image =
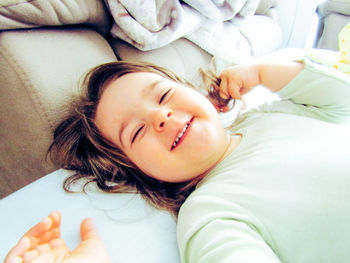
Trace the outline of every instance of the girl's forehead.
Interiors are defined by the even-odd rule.
[[[150,90],[154,85],[151,85],[156,82],[167,81],[172,81],[156,73],[150,72],[132,72],[134,73],[129,73],[115,79],[108,83],[103,93],[118,92],[123,92],[123,90],[129,92],[142,92],[144,93]],[[146,91],[142,90],[146,89]]]
[[[112,108],[120,107],[124,108],[133,104],[137,105],[138,101],[143,100],[152,93],[155,88],[160,84],[164,82],[170,82],[170,80],[161,76],[158,74],[150,72],[137,72],[133,73],[129,73],[124,75],[119,78],[115,79],[108,84],[105,89],[101,96],[97,110],[104,108]]]
[[[159,79],[168,80],[168,79],[154,72],[133,72],[124,75],[119,78],[116,79],[116,81],[120,80],[126,82],[140,82],[140,84],[144,83],[145,85],[147,81],[151,81],[154,79]]]

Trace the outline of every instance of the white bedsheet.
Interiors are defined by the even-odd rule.
[[[109,251],[113,263],[131,263],[135,262],[152,263],[176,263],[180,262],[178,254],[176,239],[176,224],[174,220],[168,213],[156,210],[147,205],[138,195],[118,194],[109,194],[101,192],[91,185],[87,194],[80,193],[74,194],[66,193],[62,187],[63,180],[69,173],[64,170],[57,170],[12,194],[0,201],[0,263],[4,260],[6,254],[28,228],[35,224],[54,210],[60,211],[62,215],[62,235],[70,248],[74,248],[80,240],[79,226],[81,221],[86,217],[91,217],[98,229]]]

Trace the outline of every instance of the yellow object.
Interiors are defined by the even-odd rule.
[[[306,51],[306,57],[310,59],[315,62],[329,66],[348,74],[350,74],[350,22],[339,32],[338,38],[339,52],[335,51],[322,49],[310,49]]]
[[[339,43],[339,47],[340,53],[341,59],[340,57],[342,63],[350,64],[350,23],[349,23],[340,31],[338,39]]]

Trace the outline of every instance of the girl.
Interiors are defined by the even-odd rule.
[[[350,195],[350,153],[349,126],[342,125],[350,120],[350,80],[348,76],[305,59],[299,62],[258,62],[226,68],[220,75],[218,90],[222,99],[238,99],[260,84],[277,93],[282,99],[240,115],[227,132],[222,126],[215,108],[204,96],[189,88],[189,84],[170,72],[156,66],[122,62],[101,65],[90,72],[86,78],[87,94],[79,100],[71,115],[57,127],[50,151],[64,168],[77,171],[75,175],[66,181],[65,188],[83,176],[97,183],[102,190],[114,192],[127,192],[135,189],[156,207],[169,210],[178,216],[178,243],[182,262],[196,263],[257,262],[346,262],[349,249]],[[5,263],[20,262],[110,262],[107,253],[90,220],[84,220],[81,225],[82,243],[73,251],[69,251],[59,235],[60,213],[54,212],[31,229],[8,254]],[[213,99],[214,105],[227,111],[227,108]]]

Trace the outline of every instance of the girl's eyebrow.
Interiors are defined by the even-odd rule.
[[[152,82],[141,91],[141,96],[144,97],[148,95],[160,82],[167,81],[164,79],[160,79]]]

